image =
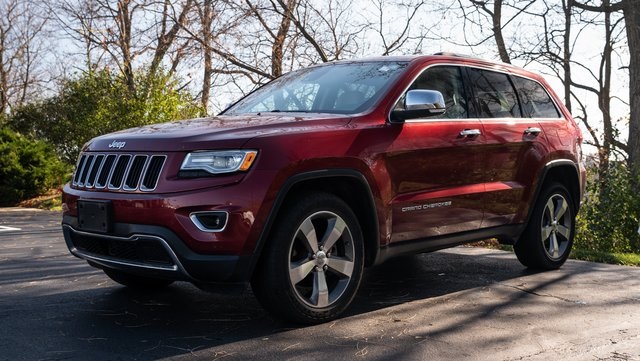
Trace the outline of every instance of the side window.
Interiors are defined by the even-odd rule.
[[[514,82],[519,94],[523,113],[525,117],[538,118],[559,118],[560,114],[550,96],[540,84],[532,80],[519,77],[513,77]]]
[[[442,116],[432,117],[428,119],[438,118],[440,119],[445,118],[452,119],[468,117],[468,110],[463,81],[459,67],[453,66],[437,66],[428,69],[423,72],[410,87],[409,90],[417,89],[432,90],[439,91],[443,95],[446,107],[446,111]],[[404,104],[404,95],[396,106],[396,110]]]
[[[469,78],[474,90],[476,103],[478,110],[478,117],[483,118],[521,117],[521,113],[516,94],[507,74],[490,71],[468,68]]]

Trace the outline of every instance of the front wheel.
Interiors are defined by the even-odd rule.
[[[539,269],[556,269],[563,265],[568,257],[572,247],[575,230],[575,222],[576,214],[573,200],[566,187],[559,183],[555,183],[543,190],[536,204],[531,217],[523,235],[513,247],[519,261],[527,267]]]
[[[339,198],[330,194],[320,193],[296,199],[290,205],[278,218],[277,223],[252,280],[252,287],[257,298],[266,309],[278,317],[291,321],[303,323],[315,323],[326,322],[339,316],[350,304],[359,286],[363,271],[364,255],[363,237],[356,217],[349,207]]]

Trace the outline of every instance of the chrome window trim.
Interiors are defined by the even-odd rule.
[[[554,98],[549,93],[544,85],[537,80],[530,77],[517,74],[505,69],[497,69],[487,65],[454,63],[450,62],[441,62],[439,63],[431,64],[423,68],[411,81],[400,94],[400,95],[395,98],[387,115],[386,119],[388,123],[393,124],[391,118],[391,114],[395,105],[421,75],[430,68],[438,66],[451,66],[472,68],[506,74],[507,75],[527,79],[535,82],[539,84],[549,96],[553,102],[556,109],[561,116],[557,118],[482,118],[478,117],[470,118],[427,118],[413,119],[409,121],[405,121],[405,123],[417,123],[440,122],[456,122],[480,120],[499,119],[522,119],[538,121],[552,121],[567,120],[561,110]],[[519,91],[514,87],[515,92]]]

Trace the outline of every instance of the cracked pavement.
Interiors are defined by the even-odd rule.
[[[271,319],[259,306],[249,289],[241,293],[206,293],[186,283],[177,283],[162,291],[147,292],[128,290],[112,282],[100,272],[68,253],[59,227],[60,213],[17,209],[0,209],[0,360],[197,360],[445,360],[640,360],[640,268],[617,266],[570,260],[559,271],[536,273],[523,268],[511,253],[494,250],[460,247],[428,254],[400,258],[367,270],[359,294],[345,316],[333,322],[310,327],[300,327]]]

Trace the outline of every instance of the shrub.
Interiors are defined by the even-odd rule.
[[[6,128],[1,128],[0,136],[0,206],[14,205],[21,200],[36,196],[53,187],[58,186],[64,182],[69,173],[69,167],[61,162],[51,146],[44,142],[30,139]]]
[[[74,164],[83,144],[92,138],[100,135],[123,129],[184,118],[189,118],[199,115],[200,109],[186,91],[178,89],[177,82],[169,76],[163,75],[148,77],[140,72],[134,91],[129,88],[122,76],[106,70],[87,72],[75,79],[68,80],[63,83],[58,95],[37,103],[32,103],[17,109],[8,121],[8,125],[22,134],[29,134],[38,139],[43,139],[54,145],[56,150],[62,159],[69,164]]]
[[[640,253],[640,238],[638,234],[640,206],[640,195],[632,191],[631,184],[631,176],[627,167],[622,163],[614,163],[607,173],[606,178],[601,181],[594,180],[592,175],[587,187],[586,197],[577,219],[576,248],[590,251],[605,252],[631,252]]]

